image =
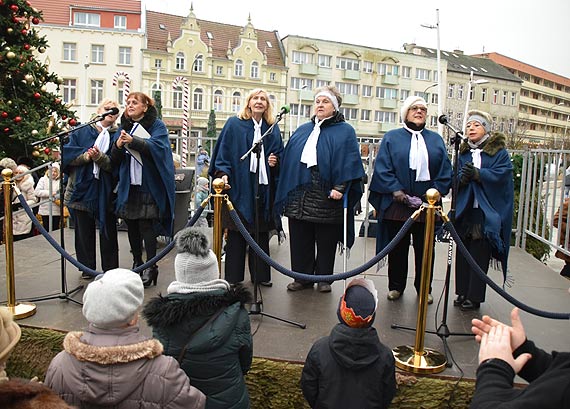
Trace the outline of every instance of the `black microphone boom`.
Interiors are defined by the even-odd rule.
[[[447,124],[448,122],[448,117],[444,114],[443,114],[439,116],[438,121],[441,124]]]
[[[114,107],[109,110],[99,115],[102,119],[106,117],[107,116],[112,115],[116,115],[119,113],[119,109],[116,107]]]

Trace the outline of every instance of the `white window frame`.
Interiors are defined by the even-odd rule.
[[[120,46],[119,49],[119,59],[118,64],[121,65],[132,65],[131,58],[132,53],[132,49],[133,48],[129,47]]]
[[[237,59],[234,64],[234,76],[237,77],[243,77],[243,71],[244,65],[242,60],[241,59]]]
[[[64,103],[68,104],[75,100],[77,96],[77,79],[64,78],[62,85],[62,98]]]
[[[105,46],[101,44],[92,44],[91,47],[91,61],[89,61],[93,64],[103,64],[104,62]]]
[[[70,62],[76,62],[77,60],[77,47],[76,43],[74,43],[64,42],[62,47],[63,51],[63,61]]]
[[[360,63],[361,62],[357,59],[342,57],[336,57],[336,67],[337,69],[348,70],[359,71]]]
[[[114,18],[114,28],[117,29],[122,30],[126,30],[127,28],[127,17],[124,15],[115,15]]]
[[[74,25],[80,26],[93,27],[100,27],[100,22],[101,18],[100,14],[96,13],[74,12]]]
[[[260,78],[259,77],[259,65],[257,61],[253,61],[251,64],[250,71],[250,77],[256,79]]]
[[[101,80],[92,79],[90,82],[91,87],[90,88],[90,104],[94,105],[98,105],[102,100],[103,98],[104,82],[105,81]]]
[[[186,58],[184,53],[180,51],[180,52],[177,53],[175,57],[175,70],[180,71],[185,70],[186,68]]]
[[[292,53],[291,63],[294,64],[312,64],[313,60],[313,54],[296,50],[293,50]]]
[[[319,67],[327,68],[331,68],[332,62],[332,56],[330,55],[319,54],[317,58]]]

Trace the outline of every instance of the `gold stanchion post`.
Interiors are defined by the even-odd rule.
[[[35,314],[36,310],[35,304],[29,303],[17,303],[15,293],[14,253],[13,248],[13,228],[11,202],[11,186],[12,170],[5,168],[2,172],[3,181],[2,186],[4,197],[4,219],[3,238],[5,246],[6,260],[7,306],[13,314],[15,319],[22,319]]]
[[[225,184],[221,178],[217,178],[213,180],[212,184],[215,194],[211,195],[214,199],[214,210],[213,233],[213,250],[217,257],[220,279],[222,272],[221,260],[222,248],[222,238],[223,233],[222,228],[222,200],[227,196],[222,194]]]
[[[435,373],[439,373],[445,369],[446,361],[445,355],[437,351],[428,348],[424,348],[424,343],[426,322],[429,290],[432,271],[432,263],[434,244],[434,234],[436,203],[439,201],[440,195],[436,189],[429,189],[426,193],[428,204],[426,210],[426,215],[423,256],[422,261],[422,272],[417,319],[415,344],[414,347],[405,345],[394,348],[393,351],[397,367],[414,373],[422,373],[426,374]]]

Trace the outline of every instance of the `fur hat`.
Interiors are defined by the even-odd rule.
[[[7,360],[9,354],[19,341],[21,336],[21,328],[13,320],[13,315],[9,308],[5,307],[0,307],[0,362]]]
[[[341,323],[353,328],[366,328],[371,326],[374,320],[378,301],[377,292],[372,281],[368,279],[358,278],[351,281],[348,285],[343,296],[341,297],[337,314],[338,318]]]
[[[403,104],[400,111],[402,124],[404,122],[405,122],[408,112],[411,106],[415,105],[418,106],[423,106],[427,108],[427,103],[424,98],[423,98],[419,96],[409,96],[403,103]]]
[[[136,273],[127,269],[118,268],[108,271],[104,274],[97,276],[95,280],[88,285],[83,296],[83,314],[88,321],[97,327],[107,329],[118,328],[130,322],[133,318],[143,303],[144,295],[144,287],[140,276]]]
[[[197,187],[199,190],[206,191],[208,190],[207,187],[209,183],[209,181],[207,178],[203,177],[198,177],[197,182]]]
[[[491,115],[486,112],[478,110],[470,110],[467,114],[466,124],[473,121],[480,123],[484,128],[488,135],[492,130],[492,125],[493,121]]]
[[[219,278],[219,270],[216,256],[209,246],[209,242],[206,236],[200,229],[189,227],[178,232],[175,237],[177,251],[178,253],[175,258],[175,276],[177,281],[188,284],[193,284],[209,282]]]

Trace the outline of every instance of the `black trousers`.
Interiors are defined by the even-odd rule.
[[[75,248],[78,261],[91,269],[96,270],[96,220],[90,212],[74,209],[72,212],[74,222],[75,236]],[[102,271],[104,272],[119,267],[118,243],[116,222],[116,218],[111,212],[106,215],[105,235],[99,228],[99,239]]]
[[[334,270],[335,254],[338,242],[342,240],[342,233],[343,228],[342,223],[331,224],[310,222],[292,218],[288,219],[290,242],[291,267],[293,271],[313,275],[328,275],[333,274]],[[295,280],[304,283],[308,283],[311,281]]]
[[[414,286],[418,295],[420,292],[424,241],[425,227],[425,223],[414,223],[409,231],[389,254],[388,257],[388,268],[389,290],[396,290],[402,293],[406,288],[408,272],[408,256],[410,244],[410,237],[412,237],[413,241],[415,268]],[[404,224],[404,222],[389,220],[382,221],[386,226],[390,239],[394,238]],[[429,294],[432,290],[434,255],[432,255],[431,265],[432,271],[430,278]]]
[[[142,248],[144,242],[144,246],[146,254],[146,261],[150,260],[156,255],[157,249],[157,235],[154,226],[155,220],[151,219],[124,219],[128,229],[128,237],[133,257],[134,263],[138,265],[142,264]]]
[[[226,245],[225,264],[225,280],[232,284],[240,282],[244,280],[246,250],[248,250],[248,266],[252,282],[269,282],[271,278],[270,268],[268,264],[263,261],[247,243],[239,231],[232,230],[228,230]],[[259,241],[256,241],[265,252],[269,255],[269,232],[259,232]],[[252,235],[255,241],[255,234]]]
[[[464,296],[469,300],[481,303],[485,301],[486,288],[486,284],[470,266],[464,256],[458,251],[456,255],[455,272],[455,278],[456,294]],[[476,262],[479,267],[487,274],[491,255],[491,246],[487,240],[483,239],[471,240],[468,239],[463,241],[467,249]]]
[[[42,224],[45,229],[49,232],[50,230],[49,215],[42,215]],[[60,227],[60,223],[61,217],[52,215],[53,227],[54,231],[59,229]]]

